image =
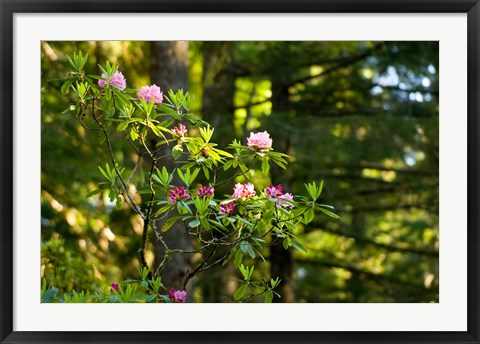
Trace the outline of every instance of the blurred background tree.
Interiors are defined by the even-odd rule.
[[[61,81],[56,79],[70,70],[65,56],[79,50],[89,53],[88,74],[100,75],[97,65],[116,60],[131,89],[155,83],[163,90],[185,88],[196,96],[194,111],[215,127],[214,141],[225,147],[233,138],[244,139],[252,131],[268,131],[273,138],[273,148],[291,155],[289,170],[272,169],[268,175],[254,170],[254,184],[260,188],[281,182],[287,192],[304,194],[304,182],[311,180],[324,180],[323,201],[334,206],[342,221],[320,216],[307,226],[295,229],[308,253],[286,251],[276,245],[264,249],[265,262],[258,262],[258,266],[266,275],[281,276],[280,302],[438,302],[439,245],[438,236],[439,139],[438,66],[438,42],[141,42],[42,42],[42,275],[62,292],[95,288],[137,275],[138,262],[137,255],[143,222],[126,208],[116,209],[106,196],[86,198],[87,193],[94,189],[99,178],[97,166],[106,160],[107,153],[95,132],[85,132],[74,116],[61,114],[71,100],[60,93]],[[238,277],[226,266],[198,275],[190,290],[191,302],[230,302]],[[202,257],[194,255],[180,259],[162,276],[169,286]],[[121,139],[113,142],[116,158],[132,169],[137,157]],[[162,253],[152,234],[147,250],[147,260],[151,264],[161,259]],[[180,228],[168,232],[179,247],[196,246],[195,242],[182,237]],[[233,185],[227,184],[216,190],[222,194],[231,194]]]

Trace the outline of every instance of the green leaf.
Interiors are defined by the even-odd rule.
[[[302,252],[307,252],[306,248],[301,244],[298,242],[294,240],[291,240],[290,243],[293,247]]]
[[[116,190],[110,189],[109,194],[109,201],[113,203],[115,200],[117,196],[117,193],[114,191]]]
[[[177,173],[180,178],[185,184],[188,188],[188,184],[185,176],[181,170],[179,169],[177,169]],[[173,156],[173,151],[172,154]]]
[[[266,292],[264,296],[264,303],[271,303],[273,299],[273,292],[269,290],[269,291]]]
[[[156,211],[155,216],[158,216],[169,210],[173,208],[171,205],[168,205],[164,206],[157,210],[157,213]],[[149,191],[150,193],[150,190]]]
[[[303,219],[304,217],[304,223],[307,224],[311,222],[314,218],[314,212],[313,208],[309,208],[304,214]]]
[[[169,230],[175,223],[178,219],[178,217],[173,217],[166,220],[162,227],[162,232],[165,232]]]
[[[178,118],[177,112],[166,104],[159,104],[158,106],[158,110],[162,113],[170,115],[175,117]]]
[[[234,262],[234,266],[237,268],[239,267],[242,262],[243,258],[243,254],[241,250],[237,250],[236,254],[235,252]]]
[[[132,140],[133,141],[137,140],[139,137],[138,133],[134,130],[130,130],[130,136]]]
[[[275,288],[280,282],[280,278],[278,277],[277,276],[275,280],[272,278],[271,277],[270,283],[272,288]]]
[[[317,207],[318,211],[319,210],[330,217],[334,218],[335,219],[341,219],[341,217],[328,210],[321,207]]]
[[[264,158],[262,161],[262,172],[266,174],[269,172],[269,168],[270,168],[268,160],[268,158]]]
[[[242,263],[239,267],[239,269],[241,273],[245,280],[249,279],[248,278],[248,267],[245,267]]]
[[[191,175],[189,183],[190,184],[195,180],[198,175],[200,171],[200,169],[198,168],[196,168]]]
[[[149,123],[149,126],[155,135],[159,137],[164,137],[164,136],[161,132],[158,127],[156,127],[153,123]]]
[[[232,166],[233,160],[229,160],[231,161],[226,162],[223,167],[224,171],[226,171]]]
[[[245,219],[239,216],[236,216],[236,218],[240,221],[244,223],[248,226],[250,227],[254,227],[253,223],[252,223]]]
[[[247,253],[249,254],[251,258],[255,258],[255,253],[251,245],[251,244],[246,241],[242,241],[240,245],[240,249],[243,253]]]
[[[102,192],[103,191],[105,190],[103,189],[96,189],[92,191],[87,194],[86,197],[88,198]]]
[[[317,191],[316,198],[317,199],[319,198],[322,192],[323,188],[323,179],[320,183],[320,184]]]
[[[66,55],[66,57],[69,62],[74,69],[77,69],[77,67],[73,60],[72,60],[70,56]],[[75,58],[75,54],[74,52],[74,56]]]
[[[172,156],[175,160],[179,158],[182,154],[183,152],[183,148],[181,144],[177,144],[177,145],[173,147],[172,152]]]
[[[190,228],[195,228],[199,226],[200,225],[200,221],[199,219],[195,219],[191,221],[190,221],[188,225],[189,225]]]
[[[147,295],[145,298],[146,302],[151,302],[155,300],[156,299],[156,295],[154,294],[150,295]]]
[[[49,303],[57,294],[59,290],[56,288],[50,288],[50,289],[46,291],[46,292],[41,299],[41,302],[44,303]]]
[[[209,179],[210,177],[210,173],[207,167],[206,166],[202,166],[202,169],[206,178]]]
[[[122,202],[122,198],[119,194],[118,196],[117,194],[116,201],[115,205],[117,210],[120,210],[121,208]]]
[[[71,85],[73,81],[74,80],[67,80],[61,87],[61,93],[64,95],[66,95],[69,91]]]
[[[98,168],[103,176],[108,180],[111,181],[111,178],[110,177],[105,170],[103,170],[99,165]],[[106,165],[107,167],[108,169],[108,165]]]
[[[111,66],[108,60],[107,59],[105,66],[106,66],[106,70],[109,76],[111,76],[113,73],[112,67]]]
[[[244,297],[245,294],[247,289],[248,284],[243,284],[235,291],[234,295],[234,299],[237,301]]]
[[[117,131],[121,132],[122,131],[123,131],[128,127],[129,123],[130,122],[121,122],[117,127]]]
[[[248,278],[248,280],[250,280],[254,270],[255,266],[252,266],[249,271]]]

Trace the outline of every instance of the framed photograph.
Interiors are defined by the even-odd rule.
[[[177,343],[218,342],[353,343],[364,342],[427,343],[479,343],[479,116],[479,1],[326,1],[296,2],[274,1],[147,1],[30,2],[1,0],[2,34],[1,44],[1,217],[0,343]]]

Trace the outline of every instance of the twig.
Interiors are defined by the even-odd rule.
[[[120,173],[116,164],[111,143],[106,130],[104,126],[98,119],[95,115],[94,107],[95,103],[95,98],[92,97],[92,116],[97,123],[100,127],[105,137],[109,151],[112,163],[117,175],[121,182],[125,190],[126,195],[129,201],[128,203],[134,211],[140,215],[145,220],[145,216],[139,207],[134,201],[129,191],[128,187]]]

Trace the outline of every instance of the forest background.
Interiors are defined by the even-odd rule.
[[[283,281],[278,291],[282,302],[438,302],[439,243],[438,238],[439,95],[438,42],[151,42],[42,42],[42,258],[41,275],[64,294],[75,290],[93,290],[136,275],[139,264],[136,253],[140,242],[142,222],[125,207],[116,210],[107,197],[87,198],[87,194],[97,187],[98,168],[109,154],[95,134],[85,132],[74,116],[61,115],[71,100],[61,93],[59,78],[69,71],[66,56],[80,50],[89,53],[88,74],[100,74],[97,64],[116,61],[131,88],[138,88],[155,83],[163,90],[183,88],[196,96],[193,111],[215,127],[214,141],[224,147],[235,138],[242,140],[252,131],[268,131],[274,139],[275,150],[286,153],[291,157],[288,171],[273,169],[266,175],[257,170],[254,176],[255,185],[283,184],[288,191],[303,194],[305,181],[324,180],[323,202],[334,205],[341,222],[321,215],[307,226],[297,227],[296,233],[308,252],[286,251],[280,244],[265,249],[266,262],[258,261],[259,273],[280,277]],[[238,276],[227,266],[197,276],[189,297],[193,302],[229,302]],[[175,284],[176,274],[199,258],[185,256],[174,260],[162,277],[165,285]],[[134,162],[119,139],[114,145],[117,159],[133,168]],[[147,248],[147,257],[151,263],[161,258],[162,252],[152,237]],[[168,234],[173,245],[196,245],[179,234],[181,230],[170,230]],[[231,185],[226,185],[220,193],[231,194]]]

